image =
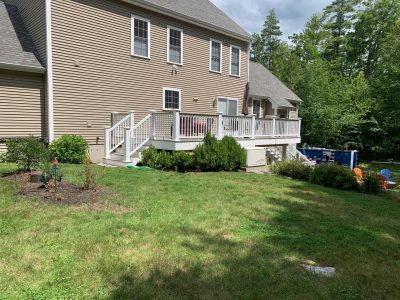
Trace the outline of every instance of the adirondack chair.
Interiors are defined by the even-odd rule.
[[[362,183],[364,179],[362,169],[360,168],[355,168],[353,171],[355,175],[357,181],[360,185]]]
[[[394,182],[391,174],[391,171],[387,169],[384,169],[380,171],[380,174],[385,177],[385,181],[386,180],[388,185],[391,186],[396,186],[397,184],[398,183]]]

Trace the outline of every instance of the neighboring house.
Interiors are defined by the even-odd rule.
[[[297,117],[298,105],[302,101],[262,66],[249,61],[251,36],[208,0],[4,0],[0,1],[0,109],[2,116],[0,123],[0,150],[5,149],[4,142],[7,138],[37,135],[48,143],[64,134],[80,134],[89,142],[91,155],[96,160],[102,159],[128,161],[137,156],[143,146],[152,144],[161,149],[172,150],[191,150],[200,142],[207,131],[221,138],[225,135],[234,136],[245,147],[261,146],[278,148],[269,151],[277,158],[287,155],[287,148],[295,149],[295,145],[300,142],[301,121]]]

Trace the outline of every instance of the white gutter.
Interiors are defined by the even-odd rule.
[[[53,75],[52,52],[52,34],[51,15],[52,17],[51,10],[51,0],[46,0],[46,40],[47,62],[47,87],[48,121],[48,142],[51,143],[54,139],[54,111],[53,107],[54,105],[53,92]]]
[[[182,21],[196,25],[227,36],[235,38],[242,41],[249,42],[252,40],[252,37],[234,33],[230,31],[196,19],[169,9],[161,7],[147,1],[139,0],[121,0],[124,2],[134,5],[165,15],[169,16]]]
[[[42,67],[26,66],[16,64],[12,64],[4,63],[0,62],[0,69],[3,69],[15,71],[19,71],[26,72],[44,74],[46,70],[46,69]]]

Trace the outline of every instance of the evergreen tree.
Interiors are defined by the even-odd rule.
[[[264,63],[265,52],[264,49],[264,42],[260,34],[255,33],[251,36],[253,37],[253,41],[251,51],[251,60],[262,64]]]
[[[333,62],[337,69],[344,74],[346,73],[345,67],[347,51],[347,34],[353,27],[353,23],[356,7],[360,2],[360,0],[335,0],[324,9],[324,28],[330,31],[331,35],[326,41],[325,52],[324,54],[326,59]]]
[[[280,29],[279,20],[278,20],[274,9],[272,9],[266,19],[261,33],[261,38],[264,44],[264,64],[269,70],[273,70],[273,58],[281,42],[280,37],[283,35]]]

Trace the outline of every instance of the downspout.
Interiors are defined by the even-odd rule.
[[[247,82],[250,82],[250,59],[251,47],[251,43],[248,43],[247,51],[247,55],[248,61],[247,60],[248,67],[247,69],[248,73],[248,77]]]
[[[53,71],[52,48],[52,27],[51,16],[52,18],[51,9],[51,0],[46,0],[45,6],[46,16],[46,44],[47,60],[46,58],[47,66],[47,84],[46,89],[47,87],[48,121],[48,142],[51,143],[54,139],[54,113],[53,78]]]

